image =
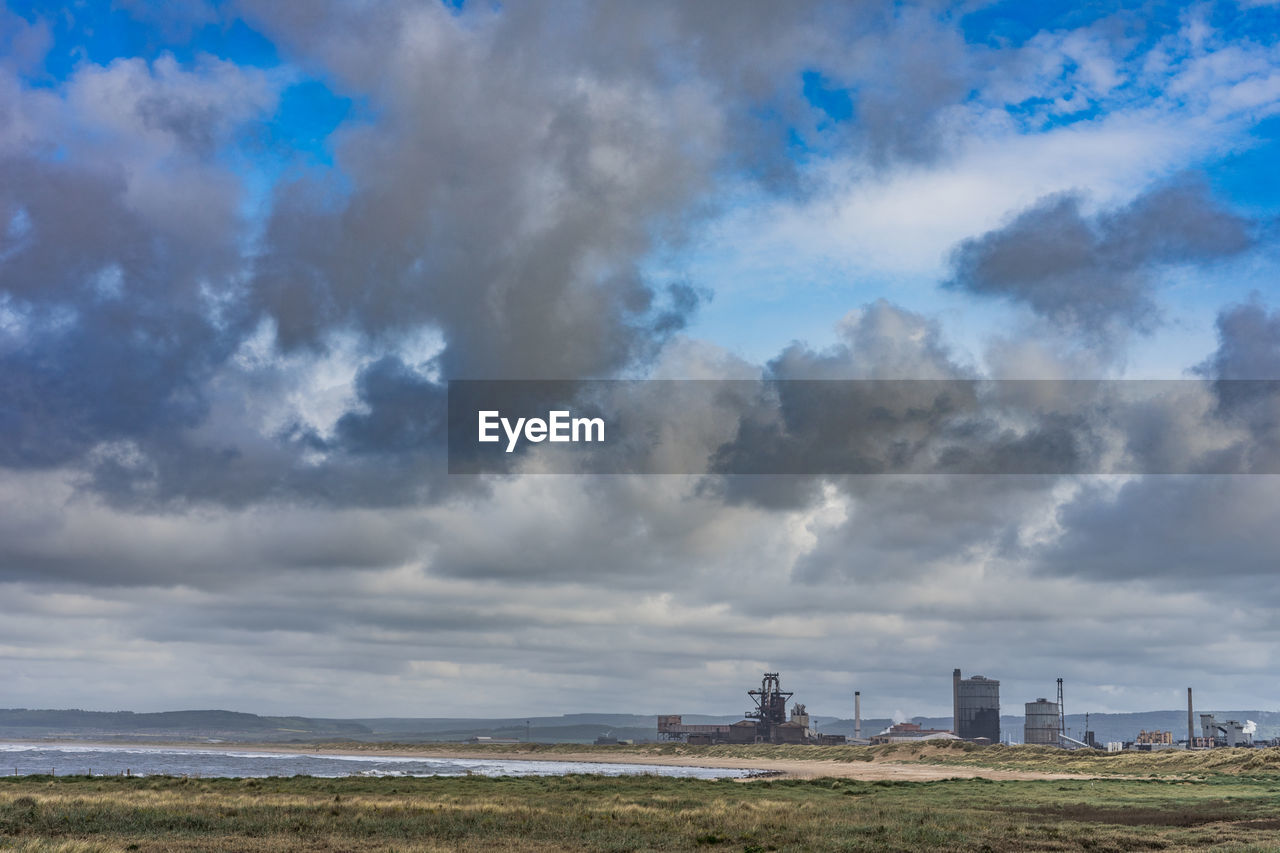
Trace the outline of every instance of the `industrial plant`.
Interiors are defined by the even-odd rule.
[[[819,735],[812,727],[805,705],[797,703],[792,707],[790,719],[787,718],[786,706],[793,693],[781,690],[780,673],[764,673],[760,687],[747,691],[755,704],[755,708],[746,712],[744,720],[728,725],[683,725],[681,714],[658,716],[658,734],[660,739],[683,741],[692,744],[750,744],[754,743],[844,745],[848,739],[842,735]]]
[[[862,732],[861,691],[854,691],[854,737],[818,733],[804,704],[793,703],[788,717],[787,706],[794,694],[782,689],[779,672],[765,672],[759,687],[747,691],[755,706],[735,723],[685,724],[681,715],[659,715],[657,728],[659,739],[694,744],[750,744],[875,745],[907,742],[960,740],[981,745],[1001,743],[1000,681],[978,674],[965,678],[958,667],[952,672],[952,729],[928,728],[917,722],[897,722],[866,738]],[[1086,713],[1080,739],[1067,734],[1063,678],[1056,679],[1056,698],[1039,697],[1024,704],[1023,744],[1071,749],[1155,751],[1165,749],[1202,749],[1255,746],[1254,722],[1219,718],[1213,714],[1199,714],[1200,734],[1196,734],[1191,688],[1187,689],[1187,740],[1176,740],[1171,731],[1138,731],[1133,740],[1098,743]]]
[[[1187,736],[1185,741],[1176,740],[1173,731],[1140,730],[1132,741],[1113,741],[1103,745],[1098,743],[1088,724],[1089,714],[1085,715],[1083,740],[1070,737],[1066,732],[1063,693],[1063,679],[1058,678],[1057,702],[1041,698],[1025,704],[1024,744],[1056,746],[1068,749],[1105,749],[1111,752],[1128,750],[1144,752],[1172,749],[1208,749],[1258,746],[1254,738],[1257,726],[1252,722],[1218,718],[1213,714],[1199,714],[1201,735],[1196,735],[1192,688],[1187,687]]]

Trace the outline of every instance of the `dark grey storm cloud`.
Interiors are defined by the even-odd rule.
[[[235,268],[234,233],[217,237],[159,233],[125,204],[126,183],[121,175],[28,158],[0,161],[0,200],[11,224],[3,242],[0,284],[17,319],[14,343],[0,350],[0,464],[15,467],[58,465],[77,459],[99,443],[169,435],[195,425],[205,414],[201,385],[235,344],[235,321],[228,316],[221,328],[210,319],[201,298],[201,284],[207,277],[224,278]]]
[[[801,7],[770,4],[518,4],[497,15],[388,1],[355,11],[340,4],[316,4],[303,13],[272,5],[256,10],[265,25],[301,53],[333,71],[350,92],[371,98],[380,117],[374,126],[350,128],[338,148],[339,164],[355,186],[347,198],[301,182],[280,190],[255,279],[255,301],[276,320],[284,347],[313,343],[334,325],[350,324],[375,336],[431,322],[446,339],[439,366],[449,378],[565,378],[607,375],[650,354],[664,336],[678,329],[696,302],[687,284],[646,280],[638,264],[661,241],[680,241],[717,169],[754,148],[748,141],[768,129],[760,114],[777,108],[788,121],[813,108],[802,99],[799,72],[817,66],[853,81],[880,105],[859,125],[882,157],[920,145],[929,111],[959,96],[962,85],[906,85],[899,71],[910,66],[909,80],[939,81],[957,66],[923,50],[918,33],[934,19],[920,12],[893,19],[871,6],[817,3]],[[745,164],[759,175],[787,167],[783,126],[762,160]],[[872,33],[892,32],[902,49],[879,47]],[[890,55],[896,64],[887,70],[875,58]]]
[[[1151,329],[1159,314],[1153,293],[1152,270],[1160,265],[1211,261],[1243,252],[1254,244],[1254,223],[1215,202],[1204,183],[1188,179],[1150,190],[1123,207],[1088,216],[1082,209],[1084,199],[1076,193],[1047,196],[999,229],[964,241],[952,251],[949,287],[983,295],[1002,297],[1024,304],[1043,318],[1089,335],[1101,334],[1114,322],[1143,330]]]
[[[1242,577],[1259,577],[1276,547],[1265,508],[1273,504],[1276,477],[1255,475],[1277,470],[1277,384],[1259,378],[1279,376],[1280,323],[1258,303],[1226,309],[1218,319],[1220,346],[1199,370],[1204,381],[971,383],[955,379],[894,383],[908,398],[881,393],[868,400],[852,393],[844,409],[828,394],[772,394],[744,404],[738,433],[720,448],[721,462],[781,454],[787,465],[802,465],[813,453],[857,454],[875,470],[908,470],[916,453],[921,470],[945,473],[947,459],[935,456],[939,445],[970,454],[971,471],[993,474],[1034,458],[1031,469],[1044,476],[896,476],[722,477],[702,489],[731,503],[792,510],[832,501],[832,488],[849,506],[791,571],[793,580],[809,584],[871,584],[927,578],[957,563],[1026,562],[1044,576],[1118,580],[1159,579],[1174,588],[1194,586],[1210,565]],[[794,345],[769,365],[772,377],[823,379],[883,376],[968,377],[940,342],[936,328],[923,318],[882,302],[866,308],[844,325],[842,343],[822,353]],[[1190,476],[1140,475],[1118,489],[1105,480],[1047,475],[1058,462],[1062,473],[1103,471],[1106,464],[1132,472],[1213,472]],[[969,433],[943,428],[957,415],[974,428]],[[1050,535],[1038,519],[1052,518],[1061,535]],[[968,386],[976,392],[971,398],[953,393]]]
[[[982,67],[976,52],[946,20],[946,3],[927,2],[909,5],[808,0],[782,5],[761,0],[712,0],[694,4],[668,0],[647,3],[535,1],[503,6],[499,15],[485,5],[465,6],[457,17],[460,27],[485,34],[491,42],[491,58],[518,63],[546,77],[568,70],[627,87],[690,88],[707,87],[734,143],[723,154],[769,184],[795,185],[795,163],[784,151],[793,125],[816,135],[827,116],[804,97],[798,76],[803,72],[821,73],[825,87],[847,94],[860,120],[827,130],[838,144],[854,146],[876,162],[927,160],[938,156],[943,145],[942,113],[966,98]],[[400,81],[381,60],[424,17],[443,18],[441,11],[401,0],[382,0],[356,9],[338,2],[313,3],[304,8],[247,0],[240,5],[257,21],[305,56],[365,92]]]
[[[1269,311],[1259,297],[1250,302],[1225,308],[1219,315],[1216,322],[1219,344],[1217,350],[1196,369],[1199,374],[1215,379],[1234,380],[1275,379],[1280,376],[1280,311]]]
[[[219,151],[268,119],[286,79],[209,60],[185,69],[170,58],[81,67],[64,106],[15,84],[5,90],[6,110],[33,123],[6,143],[15,154],[0,174],[5,231],[0,286],[21,329],[0,351],[4,360],[3,465],[84,467],[82,483],[123,504],[145,506],[290,500],[386,505],[432,498],[441,484],[438,405],[444,377],[603,377],[647,363],[684,326],[706,294],[677,276],[655,277],[642,266],[654,252],[683,244],[726,169],[776,189],[797,187],[787,128],[807,128],[813,144],[851,145],[879,164],[938,155],[937,112],[962,97],[972,71],[962,40],[930,11],[854,4],[520,4],[501,10],[399,2],[291,6],[245,2],[240,10],[281,45],[291,62],[320,74],[364,106],[331,138],[336,169],[305,171],[276,185],[262,229],[247,218]],[[245,370],[242,357],[266,318],[279,354],[323,358],[337,335],[357,335],[363,362],[351,410],[326,433],[302,421],[264,434],[250,416],[273,383]],[[803,92],[801,72],[820,71],[828,88],[849,90],[861,119],[833,130]],[[165,20],[184,31],[226,16],[200,3],[186,3]],[[427,366],[402,363],[405,342],[427,330],[442,344]],[[64,136],[77,140],[65,161],[43,155]]]
[[[794,344],[772,361],[755,394],[739,393],[736,435],[713,450],[711,469],[725,475],[770,473],[819,475],[933,473],[1056,475],[1095,473],[1267,473],[1279,470],[1274,460],[1275,435],[1265,427],[1242,433],[1237,414],[1212,404],[1215,395],[1247,395],[1257,410],[1275,406],[1280,387],[1268,382],[981,380],[951,358],[933,323],[881,300],[865,308],[844,324],[842,342],[822,353]],[[732,481],[746,489],[753,480]]]
[[[391,18],[383,38],[358,46],[336,20],[321,21],[359,53],[359,63],[393,72],[387,79],[361,78],[379,120],[347,129],[339,148],[340,177],[303,179],[280,186],[257,251],[250,251],[249,223],[235,218],[168,230],[131,209],[128,165],[106,147],[62,165],[33,157],[12,161],[1,174],[7,228],[1,284],[20,320],[21,344],[5,348],[4,462],[9,465],[88,464],[92,484],[115,499],[136,503],[191,500],[238,504],[270,497],[379,504],[423,498],[432,482],[426,451],[443,451],[437,428],[444,388],[397,364],[400,338],[434,328],[445,342],[433,366],[446,375],[604,375],[650,357],[662,340],[680,329],[699,298],[686,283],[645,281],[637,265],[658,231],[678,227],[720,157],[719,118],[706,94],[601,83],[556,64],[554,50],[502,51],[493,34],[458,21],[443,7],[406,6],[367,16]],[[333,333],[356,331],[373,359],[356,382],[357,408],[337,421],[333,436],[317,437],[305,426],[283,429],[270,448],[249,422],[213,435],[196,433],[218,415],[210,397],[235,384],[233,356],[258,328],[260,316],[270,317],[280,347],[324,352]],[[227,105],[199,97],[199,73],[158,81],[126,107],[126,132],[162,144],[171,160],[206,165],[228,133]],[[188,210],[210,209],[204,198],[179,201]]]
[[[1209,578],[1230,577],[1233,583],[1255,584],[1273,572],[1278,540],[1273,516],[1280,476],[1195,475],[1142,477],[1117,485],[1107,481],[1089,482],[1056,513],[1063,535],[1048,544],[1030,550],[1042,573],[1128,580],[1147,578],[1181,589],[1203,589]],[[1219,347],[1197,370],[1208,381],[1180,396],[1154,401],[1149,405],[1162,408],[1159,429],[1144,430],[1141,423],[1148,413],[1138,406],[1130,413],[1132,445],[1153,457],[1170,452],[1201,458],[1217,470],[1245,470],[1280,459],[1280,411],[1274,391],[1280,372],[1280,317],[1257,301],[1224,309],[1217,320]],[[1209,426],[1235,427],[1224,442]],[[1251,594],[1266,594],[1264,587],[1256,587]]]
[[[1059,511],[1058,519],[1065,533],[1051,546],[1036,551],[1037,563],[1043,573],[1125,581],[1145,579],[1171,589],[1194,590],[1225,581],[1250,587],[1249,596],[1266,596],[1272,607],[1277,603],[1265,581],[1273,575],[1280,540],[1271,509],[1280,497],[1280,485],[1275,477],[1234,477],[1201,475],[1189,477],[1146,477],[1114,489],[1106,485],[1087,487]]]
[[[1195,371],[1212,380],[1216,401],[1216,412],[1220,418],[1247,430],[1249,439],[1233,450],[1244,464],[1265,464],[1280,459],[1280,403],[1274,391],[1280,384],[1280,312],[1267,310],[1256,295],[1250,303],[1226,307],[1217,318],[1219,348]]]

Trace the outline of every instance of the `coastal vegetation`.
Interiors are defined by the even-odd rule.
[[[1169,772],[1133,764],[1127,777],[1008,781],[953,779],[932,782],[864,781],[845,779],[715,781],[648,776],[438,777],[211,779],[152,777],[25,776],[0,778],[0,848],[35,853],[116,853],[120,851],[188,851],[685,850],[712,851],[890,850],[1093,851],[1230,849],[1244,851],[1280,848],[1280,769],[1251,767],[1239,760],[1235,765]],[[956,761],[976,754],[954,748]],[[1158,756],[1120,756],[1126,759],[1164,759]],[[998,758],[1000,749],[976,750]],[[1024,751],[1022,762],[1038,760]]]

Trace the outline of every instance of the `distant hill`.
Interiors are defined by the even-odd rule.
[[[590,743],[602,736],[641,741],[656,739],[656,717],[651,715],[617,714],[574,714],[551,717],[483,719],[473,718],[372,718],[355,720],[265,716],[222,710],[179,711],[148,713],[66,710],[0,709],[0,738],[142,739],[146,740],[209,739],[250,742],[389,741],[414,742],[460,741],[476,736],[526,739],[542,742]]]
[[[370,728],[371,734],[352,738],[367,741],[392,740],[408,742],[462,741],[475,736],[526,739],[537,742],[572,743],[590,743],[602,736],[639,741],[656,739],[656,715],[598,713],[580,713],[550,717],[503,718],[361,718],[354,721]]]
[[[319,737],[351,737],[370,734],[369,728],[355,721],[314,719],[299,717],[266,717],[248,713],[219,710],[201,710],[142,713],[115,711],[0,709],[0,736],[25,738],[38,737],[102,737],[123,736],[153,738],[184,737],[235,739],[313,739]]]
[[[382,733],[404,733],[423,734],[473,729],[478,726],[488,729],[507,728],[518,728],[523,731],[527,722],[534,728],[574,726],[586,725],[596,729],[601,726],[656,729],[656,715],[597,713],[579,713],[550,717],[463,718],[357,718],[353,721],[369,727],[372,731]]]

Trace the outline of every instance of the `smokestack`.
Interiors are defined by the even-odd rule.
[[[960,737],[960,693],[961,669],[955,668],[953,674],[953,733]]]
[[[860,691],[854,691],[855,709],[855,728],[854,735],[855,739],[861,739],[861,725],[860,702]]]
[[[1066,735],[1065,718],[1065,708],[1063,696],[1063,678],[1059,677],[1057,680],[1057,695],[1058,713],[1059,719],[1058,723],[1059,735]],[[1063,745],[1059,737],[1058,746]]]
[[[1194,741],[1193,704],[1192,687],[1187,687],[1187,710],[1188,738],[1187,745],[1188,749],[1192,749]]]

